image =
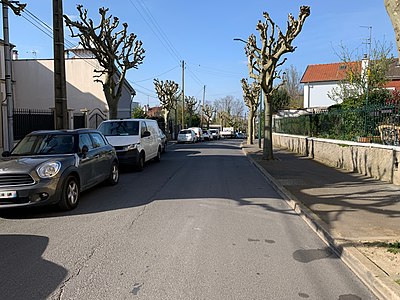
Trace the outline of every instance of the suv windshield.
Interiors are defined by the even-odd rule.
[[[11,155],[36,155],[59,154],[63,154],[74,153],[74,136],[65,134],[42,134],[40,135],[29,135],[23,138],[12,151]]]
[[[105,122],[100,125],[98,129],[101,132],[106,136],[122,136],[135,135],[139,135],[139,121],[113,121],[109,122]]]

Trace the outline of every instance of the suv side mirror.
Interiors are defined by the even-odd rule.
[[[143,131],[142,137],[149,137],[151,135],[149,131],[145,131],[144,133]]]
[[[82,157],[85,158],[89,150],[88,146],[87,145],[83,145],[81,151]]]

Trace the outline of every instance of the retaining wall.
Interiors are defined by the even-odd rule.
[[[329,166],[356,172],[371,177],[384,181],[400,185],[400,172],[398,167],[400,159],[400,147],[394,146],[390,146],[368,143],[361,143],[346,141],[314,138],[303,136],[280,134],[273,134],[273,145],[282,148],[307,156]]]

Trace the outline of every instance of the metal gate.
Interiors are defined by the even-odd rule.
[[[27,134],[33,131],[38,130],[51,130],[55,129],[54,124],[54,115],[52,110],[46,110],[24,109],[14,109],[13,122],[14,139],[17,140],[21,139]]]

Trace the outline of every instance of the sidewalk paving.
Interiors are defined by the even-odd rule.
[[[274,149],[274,161],[262,160],[262,150],[256,145],[249,145],[243,144],[242,149],[247,156],[264,175],[267,179],[284,198],[332,249],[377,296],[382,299],[400,299],[400,254],[389,253],[386,248],[376,248],[367,247],[365,243],[400,241],[400,187],[358,174],[329,167],[311,159],[282,149]]]

